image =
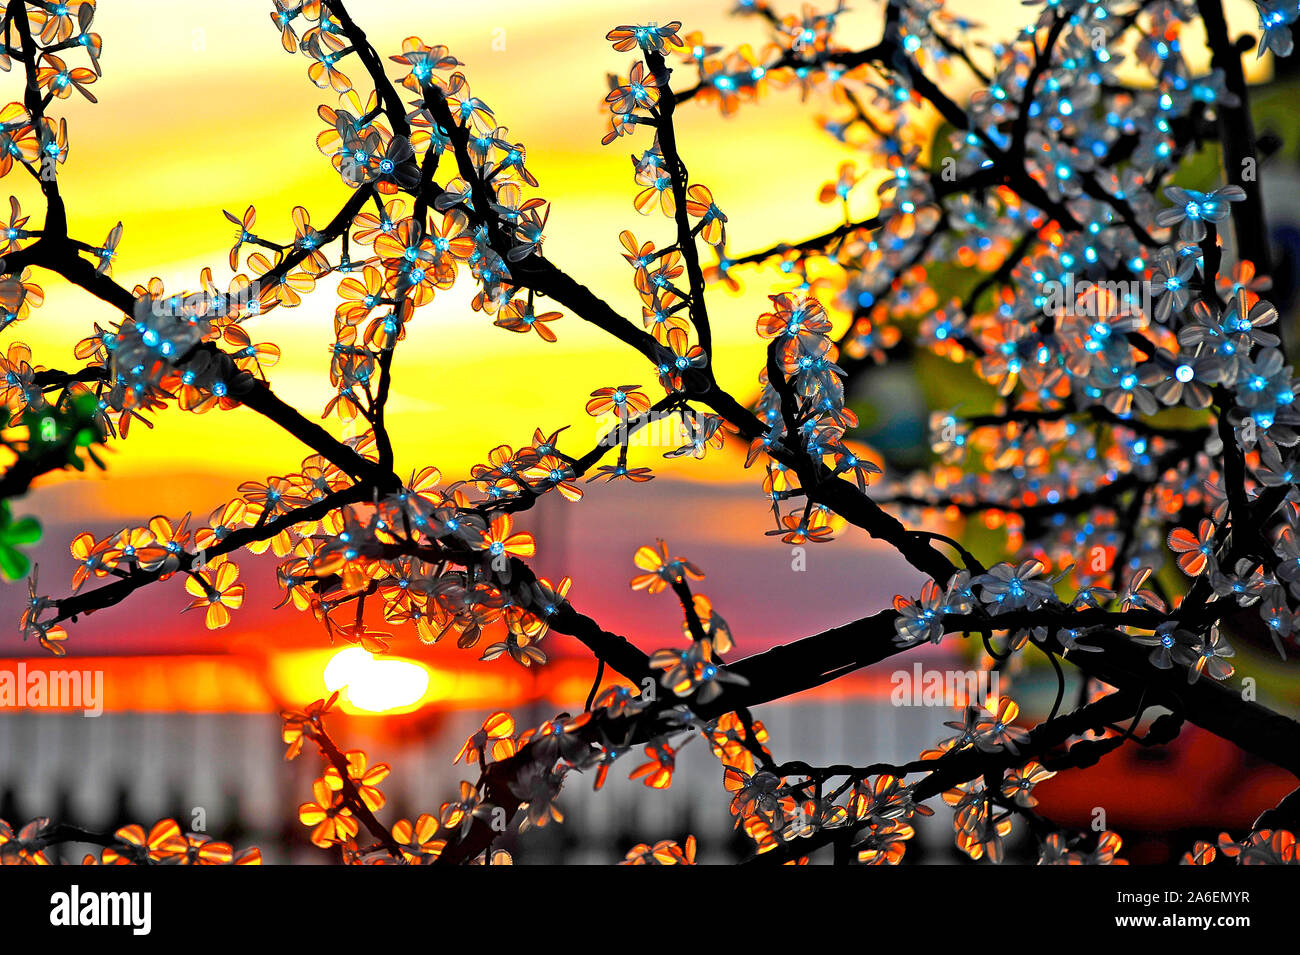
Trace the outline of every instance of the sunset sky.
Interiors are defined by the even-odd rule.
[[[259,232],[280,241],[292,235],[291,207],[302,203],[318,225],[328,220],[349,194],[313,142],[322,125],[314,109],[337,98],[308,81],[306,58],[283,53],[262,1],[211,6],[191,4],[104,3],[94,26],[104,36],[103,79],[92,87],[101,103],[65,100],[73,151],[61,177],[73,234],[98,243],[120,217],[126,227],[114,273],[127,286],[159,274],[170,289],[196,288],[200,268],[210,264],[223,284],[233,228],[220,213],[257,205]],[[627,70],[629,56],[612,51],[603,34],[617,22],[668,19],[674,7],[661,3],[543,5],[494,1],[480,17],[435,18],[428,3],[359,4],[353,12],[383,56],[398,51],[404,35],[446,44],[463,61],[473,89],[526,147],[543,196],[553,201],[546,246],[548,256],[637,320],[640,308],[616,239],[622,228],[665,242],[671,234],[669,220],[636,214],[629,153],[649,144],[628,138],[603,148],[605,72]],[[537,425],[553,429],[572,422],[579,434],[595,434],[581,407],[593,387],[653,381],[642,358],[571,317],[557,324],[557,345],[505,332],[467,306],[474,289],[464,283],[419,313],[396,360],[391,415],[402,471],[434,462],[448,472],[463,471],[501,440],[518,446]],[[811,125],[826,103],[799,104],[795,93],[722,123],[713,109],[684,108],[681,139],[693,179],[711,185],[728,214],[737,252],[832,227],[839,213],[816,202],[816,189],[833,175],[843,152]],[[162,465],[172,472],[243,477],[295,468],[305,450],[243,410],[205,415],[164,414],[153,433],[132,434],[129,453],[112,459],[112,494],[95,494],[87,503],[113,512],[156,497],[157,485],[141,483]],[[279,343],[285,356],[271,374],[274,391],[316,417],[331,393],[326,373],[337,277],[331,277],[297,310],[282,309],[255,324],[254,339]],[[762,354],[753,323],[773,288],[754,280],[739,297],[714,292],[720,378],[741,392],[752,391]],[[15,330],[48,366],[71,365],[69,349],[95,319],[112,321],[111,310],[45,276],[51,300],[34,320]],[[685,25],[731,40],[762,37],[758,23],[726,18],[723,3],[705,6]],[[11,175],[26,209],[38,201],[29,183]],[[857,16],[868,32],[875,17]]]
[[[104,37],[103,78],[93,85],[97,106],[74,95],[50,110],[68,118],[72,153],[60,176],[74,236],[97,244],[120,218],[126,226],[114,273],[127,286],[160,275],[169,290],[197,288],[200,268],[210,265],[223,285],[233,228],[220,213],[257,206],[259,232],[279,241],[292,236],[290,209],[302,203],[318,225],[327,221],[349,193],[312,141],[322,127],[315,106],[337,100],[308,81],[304,56],[283,53],[264,0],[235,0],[217,5],[136,0],[100,3],[94,28]],[[766,36],[758,19],[730,17],[727,2],[573,2],[541,5],[527,0],[494,0],[448,18],[422,0],[356,4],[353,13],[385,59],[409,35],[447,45],[463,62],[473,90],[528,149],[529,163],[552,206],[545,248],[550,258],[634,319],[640,309],[616,240],[620,229],[669,242],[668,220],[636,214],[629,152],[648,146],[648,134],[603,146],[605,73],[627,70],[630,56],[613,51],[603,35],[616,23],[678,20],[729,47]],[[642,358],[573,318],[559,322],[557,346],[503,331],[467,307],[473,289],[464,283],[419,313],[396,360],[391,415],[402,471],[434,462],[446,472],[461,472],[501,440],[518,446],[539,425],[551,429],[573,422],[577,434],[595,434],[581,408],[595,386],[652,381]],[[723,121],[712,108],[691,104],[680,112],[680,141],[693,181],[705,182],[729,217],[730,251],[738,254],[837,225],[839,210],[816,203],[816,192],[847,154],[813,125],[831,105],[822,97],[803,104],[788,90]],[[136,510],[143,500],[201,509],[188,493],[205,474],[229,479],[280,473],[297,465],[304,450],[253,414],[239,410],[198,416],[173,411],[161,416],[153,433],[138,433],[85,503],[110,513]],[[271,376],[274,391],[315,417],[328,398],[327,353],[337,277],[330,277],[296,310],[281,309],[250,327],[255,339],[277,342],[285,355]],[[763,352],[753,326],[770,293],[790,287],[779,274],[748,270],[741,295],[712,291],[718,379],[740,393],[752,393]],[[32,320],[11,330],[49,367],[72,366],[71,348],[95,320],[113,321],[112,310],[45,274],[49,302]],[[842,43],[870,43],[879,31],[876,4],[866,2],[840,19]],[[1012,3],[998,7],[984,36],[1007,37],[1031,12]],[[40,201],[28,177],[16,174],[6,183],[32,212]],[[146,479],[161,467],[191,480],[161,488]],[[950,4],[952,10],[990,21],[987,3]],[[873,188],[857,192],[855,215],[869,215]],[[687,86],[692,70],[683,66],[677,76]]]
[[[74,95],[49,111],[68,120],[71,152],[59,175],[74,237],[98,244],[119,219],[125,224],[113,274],[128,287],[160,275],[169,290],[194,289],[203,265],[224,285],[234,228],[220,213],[257,205],[257,232],[282,242],[292,237],[291,208],[303,204],[319,227],[350,194],[313,142],[322,125],[315,107],[338,102],[307,79],[307,58],[283,52],[265,0],[233,0],[219,4],[110,0],[99,5],[94,26],[105,42],[96,106]],[[353,3],[352,12],[386,62],[408,35],[447,45],[463,62],[472,88],[526,148],[542,196],[552,201],[546,255],[632,319],[640,307],[616,238],[625,227],[662,245],[672,240],[669,220],[637,214],[629,153],[649,146],[648,133],[601,146],[607,72],[627,72],[630,56],[613,51],[604,34],[615,24],[677,20],[728,48],[766,37],[760,21],[728,16],[728,3],[489,1],[446,17],[425,0]],[[401,474],[434,463],[450,478],[461,477],[497,443],[524,444],[536,428],[573,426],[571,450],[586,449],[597,429],[582,407],[595,387],[631,383],[659,391],[643,358],[569,315],[555,325],[559,343],[508,333],[468,307],[474,288],[464,281],[418,313],[396,358],[390,416]],[[543,543],[539,560],[546,572],[575,574],[598,605],[618,611],[635,546],[662,534],[694,560],[711,555],[728,591],[738,599],[777,572],[793,596],[774,611],[747,605],[732,611],[774,630],[830,625],[879,606],[915,576],[856,532],[837,545],[890,569],[854,593],[861,568],[790,581],[788,549],[761,535],[771,521],[757,492],[758,474],[742,472],[735,453],[672,465],[645,448],[631,462],[652,467],[665,478],[643,488],[595,490],[581,506],[545,509],[561,543]],[[171,408],[109,451],[107,473],[50,477],[15,509],[40,515],[48,533],[36,556],[46,562],[42,589],[60,595],[66,586],[66,541],[83,527],[104,533],[157,513],[205,515],[233,495],[238,482],[296,470],[307,449],[246,409],[196,416]],[[815,199],[848,154],[814,126],[832,104],[785,90],[724,120],[712,108],[690,103],[679,112],[679,141],[693,181],[708,184],[727,215],[733,255],[812,235],[838,224],[840,211]],[[280,309],[248,325],[254,341],[275,341],[284,357],[270,375],[273,391],[316,419],[331,391],[326,370],[337,277],[327,277],[299,309]],[[739,295],[711,289],[716,377],[743,400],[753,396],[764,349],[753,327],[770,294],[792,287],[777,271],[749,269]],[[42,272],[47,301],[30,319],[7,330],[5,343],[25,340],[46,367],[75,368],[71,348],[98,321],[106,326],[117,318],[110,307]],[[1025,7],[961,2],[949,7],[991,23],[984,36],[1006,38],[1033,14]],[[840,42],[859,46],[878,38],[879,8],[866,0],[841,18]],[[79,627],[90,640],[136,622],[122,607]],[[18,169],[5,182],[39,222],[41,203],[30,179]],[[707,509],[669,480],[708,480],[714,487]],[[859,191],[852,214],[870,214],[874,184]],[[1231,5],[1234,25],[1249,27],[1249,3]],[[12,100],[20,97],[21,73],[0,77]],[[675,625],[666,606],[662,620],[638,618],[638,629]],[[2,597],[6,608],[21,600],[18,584]],[[677,85],[690,85],[693,70],[681,66]],[[361,71],[348,62],[355,83],[368,92]],[[175,586],[161,606],[184,602]],[[187,615],[183,631],[202,632]]]

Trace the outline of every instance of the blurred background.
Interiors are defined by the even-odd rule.
[[[295,813],[322,767],[313,754],[284,763],[277,710],[307,705],[357,670],[307,614],[278,610],[273,557],[238,556],[249,596],[226,630],[205,631],[178,582],[164,583],[69,627],[68,658],[56,662],[16,635],[25,584],[0,584],[1,665],[103,671],[104,715],[0,707],[0,818],[16,824],[42,814],[99,830],[171,816],[190,829],[200,809],[210,835],[263,849],[267,862],[331,862],[335,856],[310,846]],[[224,286],[234,228],[220,213],[257,205],[259,233],[280,241],[293,234],[289,210],[301,203],[323,224],[348,195],[312,140],[323,127],[315,108],[335,98],[306,79],[306,59],[284,53],[262,0],[204,4],[101,2],[93,27],[105,41],[95,106],[74,96],[50,111],[68,119],[71,155],[60,176],[73,235],[96,244],[120,220],[125,226],[113,273],[127,287],[158,275],[169,290],[194,289],[205,265]],[[634,549],[660,538],[707,573],[701,585],[747,655],[868,614],[919,588],[919,575],[858,532],[808,550],[804,571],[771,529],[760,473],[743,471],[743,449],[729,447],[701,462],[661,460],[662,449],[634,449],[631,465],[653,467],[659,478],[645,485],[590,485],[579,505],[550,496],[518,522],[538,538],[538,574],[575,578],[570,597],[580,610],[649,651],[677,643],[682,620],[675,599],[629,591]],[[351,8],[381,55],[395,54],[408,34],[451,47],[479,97],[528,149],[528,163],[551,205],[546,254],[627,315],[639,307],[616,237],[622,228],[663,245],[670,222],[636,215],[629,152],[649,144],[623,138],[603,148],[605,75],[629,68],[603,37],[616,24],[678,20],[728,48],[767,37],[758,19],[729,17],[730,3],[489,1],[443,16],[421,0],[387,0]],[[401,474],[432,464],[459,479],[493,447],[572,425],[566,450],[589,448],[598,432],[582,405],[596,386],[652,382],[642,359],[572,317],[556,322],[557,344],[507,333],[468,307],[474,289],[465,281],[419,313],[396,359],[389,415]],[[400,635],[388,687],[329,723],[337,742],[392,764],[385,820],[435,811],[473,771],[450,761],[488,712],[508,708],[522,728],[581,708],[595,670],[582,645],[554,633],[545,639],[550,664],[532,669]],[[307,450],[244,408],[198,416],[171,409],[106,452],[106,472],[45,477],[13,510],[39,518],[44,537],[31,551],[44,593],[66,596],[74,564],[67,543],[82,530],[100,537],[160,514],[202,522],[245,481],[297,470]],[[1169,748],[1127,748],[1091,770],[1042,785],[1043,811],[1061,823],[1086,827],[1100,805],[1134,862],[1166,862],[1214,828],[1242,827],[1289,790],[1286,778],[1190,728]],[[708,184],[729,218],[730,251],[738,254],[834,228],[841,210],[815,198],[848,154],[815,125],[835,104],[788,89],[727,119],[697,104],[680,111],[679,140],[693,180]],[[626,779],[640,753],[624,758],[601,793],[574,777],[560,801],[569,821],[507,842],[520,862],[617,862],[634,843],[698,836],[701,861],[731,861],[746,848],[732,831],[718,764],[698,739],[683,750],[672,789],[658,792]],[[819,763],[909,760],[947,734],[948,709],[892,705],[890,675],[918,660],[933,670],[978,666],[954,640],[787,702],[757,708],[777,757]],[[284,351],[270,378],[275,392],[314,419],[328,400],[333,277],[296,309],[277,309],[249,330]],[[740,291],[712,290],[718,380],[738,396],[753,396],[764,353],[753,320],[794,279],[772,267],[745,271]],[[903,456],[921,438],[936,384],[907,365],[854,383],[864,434],[880,457]],[[1300,248],[1293,82],[1259,65],[1264,123],[1282,142],[1263,172],[1279,249]],[[48,275],[38,276],[48,303],[5,336],[28,343],[43,366],[74,368],[73,344],[114,317],[110,308]],[[1033,10],[971,1],[948,7],[985,22],[985,38],[1009,38]],[[946,811],[924,824],[907,862],[957,862]],[[1023,675],[1015,695],[1029,719],[1047,713],[1056,686],[1051,671]],[[878,38],[879,10],[868,2],[841,19],[840,42],[863,46]],[[17,173],[4,182],[39,220],[40,195]],[[1282,680],[1262,681],[1261,700],[1293,709]],[[1252,5],[1229,5],[1235,31],[1252,28]],[[871,182],[855,192],[854,218],[871,214]],[[21,74],[0,78],[18,100]]]

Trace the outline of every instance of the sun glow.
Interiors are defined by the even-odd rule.
[[[369,652],[359,647],[347,647],[333,655],[322,673],[326,691],[343,690],[341,698],[345,706],[366,713],[400,713],[413,711],[422,704],[430,683],[430,671],[416,661],[389,658],[377,659]]]

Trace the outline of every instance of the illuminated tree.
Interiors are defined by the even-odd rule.
[[[610,78],[608,142],[635,142],[635,211],[667,219],[670,245],[620,236],[642,312],[638,323],[554,264],[543,250],[548,207],[518,145],[446,48],[411,37],[384,59],[340,0],[274,6],[284,50],[306,56],[310,80],[339,98],[316,141],[352,194],[328,220],[296,208],[292,231],[263,236],[253,206],[237,216],[225,288],[205,268],[198,291],[167,293],[158,279],[129,290],[111,277],[120,225],[101,246],[70,237],[57,175],[69,138],[49,109],[99,76],[93,2],[7,4],[3,54],[26,75],[23,99],[0,114],[0,171],[37,178],[47,204],[39,230],[13,205],[0,289],[5,325],[27,318],[43,296],[30,277],[51,270],[123,313],[77,346],[78,370],[45,369],[16,343],[4,361],[6,403],[15,425],[6,497],[101,439],[126,446],[131,422],[160,412],[205,414],[245,405],[312,449],[298,473],[246,482],[198,528],[165,516],[100,540],[83,533],[70,544],[80,566],[67,597],[32,594],[21,631],[60,654],[69,623],[166,581],[184,585],[212,628],[227,626],[243,600],[238,554],[274,552],[287,612],[310,612],[328,633],[382,654],[397,640],[452,641],[525,666],[546,665],[546,633],[571,634],[590,651],[597,674],[584,710],[523,730],[507,712],[492,713],[457,756],[479,774],[414,820],[382,822],[384,765],[339,747],[324,728],[334,697],[282,715],[291,759],[312,743],[329,765],[298,812],[317,846],[340,847],[345,861],[498,862],[501,832],[559,823],[561,785],[589,770],[599,788],[619,756],[644,753],[629,775],[656,789],[671,785],[679,743],[701,733],[718,759],[734,817],[762,862],[796,861],[829,844],[836,862],[898,863],[935,796],[953,807],[956,845],[974,859],[998,860],[1017,819],[1036,835],[1044,863],[1113,863],[1121,844],[1116,834],[1069,832],[1035,811],[1034,785],[1126,746],[1167,744],[1188,722],[1300,775],[1300,726],[1236,687],[1230,640],[1264,639],[1285,659],[1300,602],[1295,386],[1269,290],[1270,251],[1243,59],[1256,41],[1231,41],[1219,0],[1051,1],[1013,41],[985,48],[935,0],[885,0],[879,42],[850,50],[835,39],[844,8],[782,16],[761,0],[741,0],[737,12],[766,19],[771,43],[729,51],[674,23],[613,28],[613,49],[633,56],[627,76]],[[637,431],[669,417],[684,422],[687,439],[672,455],[700,457],[739,441],[786,545],[818,544],[864,530],[929,578],[920,591],[858,620],[747,657],[697,583],[704,573],[661,543],[638,550],[632,587],[678,598],[684,629],[649,656],[567,599],[570,581],[540,579],[528,565],[536,544],[512,519],[552,492],[577,502],[583,482],[651,479],[628,455]],[[609,426],[590,450],[539,431],[520,449],[501,444],[464,479],[447,483],[433,466],[400,476],[386,419],[392,361],[408,327],[458,279],[476,283],[475,311],[550,348],[565,320],[591,323],[645,358],[658,387],[595,382],[586,411]],[[909,763],[853,766],[784,761],[750,710],[958,634],[978,640],[1012,692],[964,707],[950,737]],[[674,115],[693,99],[729,115],[782,85],[833,97],[838,116],[821,124],[865,165],[844,164],[820,197],[845,209],[843,226],[753,252],[732,253],[724,184],[692,181]],[[933,411],[930,465],[908,474],[863,450],[846,386],[895,361],[968,376],[990,412]],[[279,349],[256,341],[262,314],[293,306],[338,272],[329,416],[358,421],[362,434],[341,439],[277,397],[267,375]],[[716,381],[709,286],[735,284],[745,266],[774,259],[790,277],[755,326],[767,349],[754,394],[733,396]],[[100,841],[105,861],[256,861],[184,835],[173,822],[103,837],[39,819],[16,833],[0,825],[0,850],[28,862],[59,841]],[[1189,846],[1185,861],[1293,861],[1300,789],[1241,834]],[[1036,726],[1019,723],[1012,663],[1046,658],[1060,681],[1052,711]],[[1261,49],[1286,57],[1296,7],[1260,2]],[[1190,20],[1204,23],[1214,70],[1196,76],[1176,40]],[[628,862],[693,863],[695,839],[635,847]],[[884,176],[875,216],[849,219],[849,195]],[[1066,706],[1064,663],[1086,676],[1078,705]],[[967,105],[943,92],[957,74],[979,86]],[[1211,182],[1189,168],[1206,153],[1220,162]],[[363,622],[366,604],[382,608],[384,633]],[[997,529],[1004,539],[921,528]]]

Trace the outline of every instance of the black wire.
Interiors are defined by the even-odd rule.
[[[584,708],[584,712],[590,712],[593,704],[594,699],[602,681],[605,667],[605,663],[603,659],[598,658],[598,668]]]
[[[1056,696],[1047,721],[1050,722],[1056,717],[1063,700],[1066,687],[1066,682],[1062,667],[1054,654],[1048,651],[1044,650],[1056,673],[1058,684]]]

